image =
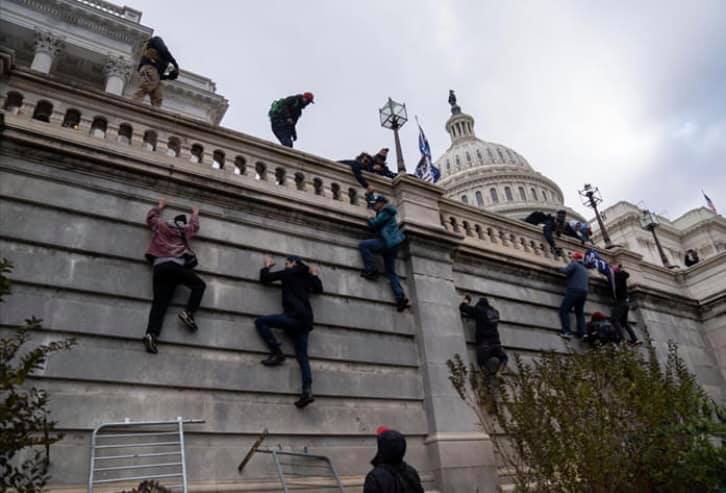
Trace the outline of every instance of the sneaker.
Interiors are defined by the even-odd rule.
[[[142,339],[147,352],[154,354],[158,354],[158,349],[156,345],[156,339],[154,335],[148,332]]]
[[[304,391],[301,395],[299,399],[294,403],[297,408],[301,409],[305,407],[311,403],[315,400],[311,392],[312,391]]]
[[[369,271],[364,270],[360,272],[360,276],[368,280],[375,281],[377,280],[380,274],[377,270]]]
[[[561,332],[560,335],[560,337],[566,340],[570,340],[572,336],[571,333],[565,332]]]
[[[179,313],[178,317],[186,326],[191,332],[195,332],[199,329],[197,325],[192,314],[186,311],[182,311],[184,312]]]
[[[278,366],[282,364],[286,359],[282,352],[278,351],[272,353],[265,359],[260,362],[266,366]]]
[[[410,302],[408,298],[403,298],[403,299],[397,302],[397,310],[398,312],[402,312],[407,309],[411,307],[411,306]]]
[[[639,346],[643,344],[643,341],[639,340],[635,340],[633,341],[629,341],[628,344],[633,347],[635,347]]]

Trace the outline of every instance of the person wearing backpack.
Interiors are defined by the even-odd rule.
[[[148,40],[144,46],[137,70],[142,82],[132,96],[133,99],[139,102],[143,101],[144,97],[148,94],[150,98],[152,107],[161,107],[163,96],[162,91],[161,80],[175,80],[179,74],[179,65],[166,46],[162,38],[155,36]],[[166,75],[166,70],[171,63],[173,69]]]
[[[613,321],[601,312],[593,312],[590,321],[587,325],[587,333],[585,339],[587,342],[593,345],[599,344],[618,343],[622,341],[622,337],[619,330],[614,326]]]
[[[375,267],[373,253],[379,253],[383,256],[385,272],[388,278],[396,300],[397,310],[401,312],[410,307],[410,301],[406,296],[395,270],[395,263],[399,246],[405,241],[405,236],[400,230],[396,219],[397,211],[393,205],[388,203],[387,199],[381,195],[370,194],[367,198],[369,206],[376,211],[376,216],[368,220],[368,225],[370,229],[377,233],[377,238],[363,240],[358,244],[364,266],[361,277],[375,282],[380,274]]]
[[[286,359],[281,349],[280,344],[271,331],[272,328],[281,328],[292,338],[302,377],[302,392],[300,397],[295,403],[296,407],[303,408],[314,401],[312,393],[312,375],[308,355],[308,344],[309,334],[313,329],[314,317],[309,298],[311,294],[321,294],[323,290],[318,268],[307,266],[299,256],[291,255],[287,257],[284,269],[274,272],[269,271],[275,264],[269,256],[264,259],[264,266],[260,272],[260,282],[267,284],[281,281],[283,313],[259,317],[255,321],[255,327],[271,353],[261,364],[268,366],[277,366],[282,364]]]
[[[292,148],[293,142],[297,140],[297,135],[295,126],[304,108],[314,102],[314,95],[310,91],[305,93],[282,98],[274,101],[268,113],[271,123],[271,127],[273,132],[278,139],[281,145]]]
[[[462,317],[475,320],[475,333],[477,364],[489,375],[495,375],[508,363],[508,357],[503,350],[498,330],[499,312],[489,304],[487,298],[481,297],[475,306],[471,306],[471,297],[467,294],[459,307]]]
[[[185,310],[177,316],[191,332],[198,331],[194,315],[200,305],[206,286],[204,282],[193,270],[197,263],[196,256],[190,247],[189,242],[199,230],[199,207],[193,207],[191,218],[188,224],[185,214],[177,215],[173,221],[166,222],[161,219],[161,214],[167,203],[163,198],[148,212],[146,221],[153,233],[152,239],[145,256],[153,267],[153,297],[147,329],[143,341],[147,352],[154,354],[158,353],[157,340],[160,334],[164,317],[177,286],[182,285],[188,287],[191,291]]]
[[[374,467],[366,476],[362,493],[425,493],[418,473],[415,468],[408,464],[403,460],[406,450],[406,441],[403,435],[397,431],[382,426],[377,429],[377,454],[370,462]]]

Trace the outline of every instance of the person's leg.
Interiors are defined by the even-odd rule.
[[[151,104],[152,106],[157,108],[161,107],[163,98],[162,85],[160,79],[152,89],[149,93]]]
[[[285,358],[281,351],[279,342],[271,331],[272,328],[279,328],[286,329],[297,324],[297,322],[284,314],[278,314],[259,317],[255,321],[255,326],[260,336],[272,354],[266,359],[262,363],[268,366],[273,366],[281,364]]]
[[[562,335],[567,336],[571,335],[570,322],[570,312],[572,308],[575,298],[573,293],[569,291],[566,291],[559,309],[559,313],[561,324],[562,332],[561,330]]]
[[[158,73],[155,68],[149,65],[144,65],[138,72],[140,80],[139,86],[132,96],[133,99],[139,102],[143,101],[146,94],[149,94],[155,85],[154,81],[158,78]],[[156,72],[157,77],[153,77]]]
[[[174,293],[177,284],[176,279],[173,273],[165,263],[153,269],[153,298],[146,332],[152,334],[155,338],[159,336],[161,331],[164,317]]]
[[[191,290],[190,295],[185,310],[179,313],[179,319],[192,331],[199,330],[193,317],[199,306],[206,287],[204,281],[191,269],[173,263],[174,267],[174,273],[177,283],[185,286]]]
[[[374,260],[373,253],[378,253],[383,251],[383,242],[378,239],[367,239],[369,240],[364,240],[359,243],[359,249],[364,265],[364,273],[376,275],[377,274],[377,270],[374,264]]]
[[[312,375],[308,353],[308,346],[309,332],[299,325],[294,328],[287,328],[286,331],[292,339],[293,341],[296,353],[296,357],[300,367],[302,382],[302,389],[303,393],[307,392],[311,392],[312,382]]]
[[[575,297],[573,306],[574,306],[575,313],[577,325],[577,333],[579,337],[584,337],[586,333],[586,323],[584,311],[584,308],[587,296],[587,292],[583,293],[578,293]]]
[[[388,278],[395,298],[397,303],[400,304],[405,300],[405,294],[400,282],[400,280],[395,271],[395,263],[397,255],[397,248],[394,248],[383,251],[383,256],[385,272]]]
[[[293,146],[292,133],[288,125],[280,125],[272,124],[272,130],[275,135],[279,141],[281,145],[292,148]]]
[[[619,327],[621,335],[623,335],[621,330],[625,330],[627,333],[631,344],[634,344],[638,343],[638,339],[632,328],[628,322],[629,307],[626,300],[622,300],[617,302],[616,306],[617,316],[612,317]]]

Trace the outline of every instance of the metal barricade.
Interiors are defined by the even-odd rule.
[[[268,433],[266,428],[260,437],[256,440],[239,465],[237,472],[241,473],[255,453],[271,454],[278,478],[282,486],[284,493],[289,493],[289,486],[309,487],[314,486],[333,486],[328,480],[325,484],[320,483],[327,478],[333,478],[340,493],[346,493],[341,481],[331,460],[326,456],[317,455],[308,453],[306,446],[302,452],[286,451],[280,446],[276,449],[260,448]],[[311,475],[307,473],[313,471]]]
[[[130,421],[103,423],[96,427],[92,434],[91,442],[88,493],[94,493],[94,485],[131,481],[156,480],[177,480],[175,484],[162,484],[169,488],[180,488],[182,493],[187,493],[186,460],[184,438],[184,424],[203,423],[205,420],[177,417],[174,421]]]

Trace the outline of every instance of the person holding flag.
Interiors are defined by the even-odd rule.
[[[421,154],[421,158],[415,170],[415,175],[421,180],[432,183],[436,183],[440,177],[440,170],[432,164],[432,160],[430,147],[422,128],[418,122],[418,118],[416,118],[419,131],[418,143]]]

